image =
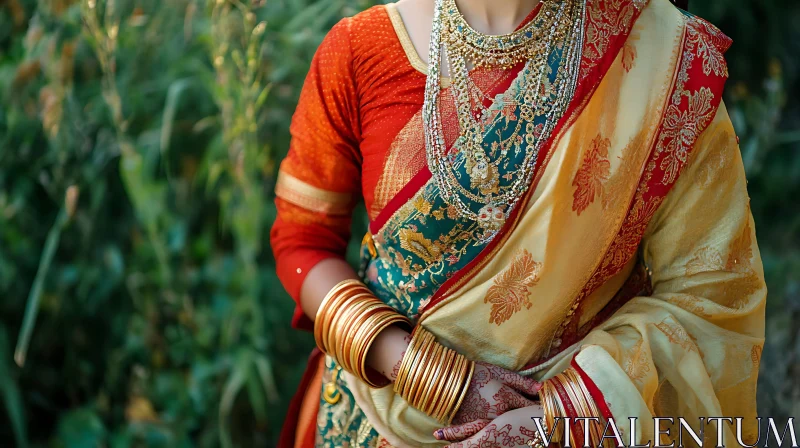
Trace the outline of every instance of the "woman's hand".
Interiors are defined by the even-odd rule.
[[[461,425],[473,423],[479,424],[483,421],[489,421],[511,410],[531,406],[535,404],[531,398],[537,396],[541,384],[534,380],[496,366],[484,363],[476,363],[471,382],[466,396],[453,420],[453,425]]]
[[[455,425],[437,430],[434,434],[437,439],[452,442],[447,448],[464,448],[477,447],[486,448],[519,447],[534,445],[539,433],[534,419],[543,417],[543,409],[538,403],[534,403],[530,406],[509,411],[493,420],[475,421],[460,425]]]

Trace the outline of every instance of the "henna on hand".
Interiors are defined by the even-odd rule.
[[[497,366],[484,363],[476,363],[474,373],[464,400],[452,422],[457,425],[483,419],[493,419],[506,412],[515,409],[530,406],[534,402],[527,396],[536,396],[541,386],[540,383],[530,378],[525,377]]]
[[[489,448],[519,447],[526,446],[538,438],[538,432],[534,419],[543,417],[543,409],[539,404],[535,403],[530,406],[513,410],[506,413],[491,421],[481,420],[460,425],[455,425],[437,430],[433,435],[438,439],[453,442],[447,448],[470,448],[474,447]]]

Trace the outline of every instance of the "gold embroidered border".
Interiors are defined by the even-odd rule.
[[[293,204],[312,211],[332,215],[345,215],[350,213],[350,206],[352,203],[352,195],[348,193],[341,193],[324,190],[313,186],[285,172],[280,170],[275,188],[275,192],[276,196]]]
[[[414,68],[424,74],[427,74],[427,64],[421,59],[412,42],[399,12],[394,4],[387,4],[386,9],[394,29],[405,53],[409,61]]]
[[[427,64],[422,60],[414,46],[406,27],[401,16],[394,3],[390,3],[384,6],[389,17],[398,39],[399,40],[409,62],[412,67],[423,74],[427,75],[428,71]],[[450,84],[450,78],[445,76],[440,76],[442,88],[447,88]]]

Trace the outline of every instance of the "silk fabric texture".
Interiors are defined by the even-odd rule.
[[[593,75],[598,78],[583,102],[572,109],[555,138],[528,198],[505,234],[479,254],[474,262],[461,269],[420,306],[414,317],[440,341],[474,360],[485,361],[544,380],[564,370],[574,360],[596,384],[616,421],[639,418],[637,441],[654,440],[653,416],[681,416],[690,420],[709,415],[746,417],[745,441],[755,438],[755,390],[764,330],[765,284],[751,217],[743,167],[734,131],[720,97],[727,72],[722,54],[730,43],[712,26],[671,6],[668,1],[589,0],[587,29],[583,83],[591,85]],[[431,433],[441,425],[410,406],[389,388],[371,389],[345,373],[347,385],[372,427],[392,446],[439,446]],[[649,277],[647,292],[619,296],[643,265]],[[344,196],[351,192],[331,188],[308,177],[300,179],[314,188]],[[416,193],[402,200],[386,221],[417,199]],[[284,206],[303,208],[302,199]],[[736,440],[727,426],[726,441]],[[371,215],[375,225],[383,211]],[[590,72],[605,63],[601,74]]]

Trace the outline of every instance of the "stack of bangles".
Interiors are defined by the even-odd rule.
[[[450,425],[465,397],[474,371],[474,363],[456,352],[436,342],[432,334],[421,327],[417,326],[401,363],[394,386],[394,391],[406,400],[409,404],[446,425]]]
[[[588,436],[589,446],[595,447],[603,445],[603,434],[606,423],[595,402],[579,373],[572,368],[568,369],[548,380],[543,384],[539,394],[544,413],[545,427],[551,430],[557,426],[556,416],[572,418],[569,434],[571,447],[585,446],[584,422],[573,419],[587,417],[598,418],[600,422],[590,421],[588,425],[589,432]],[[553,433],[554,442],[564,444],[562,439],[566,431],[558,430]]]
[[[364,284],[354,279],[349,279],[339,283],[331,289],[322,302],[315,320],[314,334],[318,347],[325,353],[330,356],[345,370],[374,388],[384,387],[389,384],[388,380],[373,369],[368,369],[366,363],[367,355],[372,344],[380,332],[393,325],[404,325],[409,332],[412,326],[410,320],[376,298]]]
[[[364,284],[356,280],[346,280],[333,287],[323,300],[315,320],[314,333],[318,347],[337,362],[342,368],[372,387],[385,387],[390,381],[366,366],[367,353],[379,333],[390,326],[398,324],[406,326],[410,330],[412,326],[410,320],[376,298]],[[466,395],[475,364],[456,352],[437,343],[433,335],[417,325],[412,334],[412,338],[401,362],[393,389],[412,406],[449,425]]]

